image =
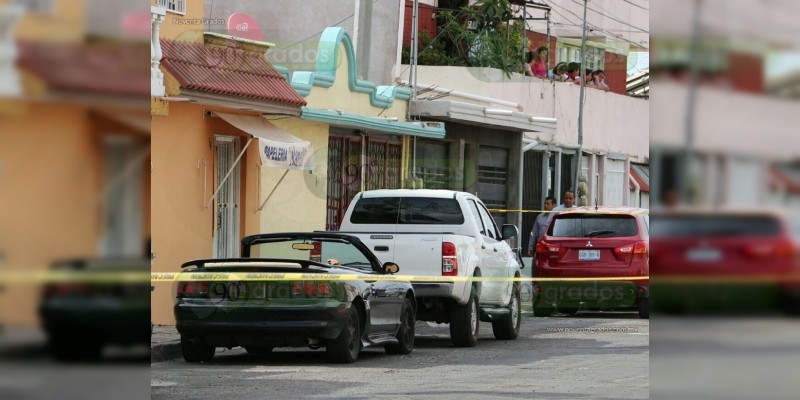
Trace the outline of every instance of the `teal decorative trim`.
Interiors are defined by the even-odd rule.
[[[375,130],[385,132],[415,136],[427,138],[441,139],[445,137],[445,125],[441,122],[434,123],[426,122],[419,122],[397,121],[391,119],[378,117],[371,117],[347,113],[342,113],[332,110],[303,107],[300,119],[311,121],[321,122],[333,125],[348,127],[367,130]]]
[[[287,68],[284,66],[273,66],[277,72],[284,76],[284,78],[288,81],[286,82],[290,82],[290,77],[288,68]]]
[[[350,35],[343,27],[328,27],[322,33],[318,47],[315,72],[307,71],[298,71],[294,73],[289,81],[293,88],[301,95],[305,97],[309,96],[314,86],[329,88],[334,85],[337,69],[342,63],[342,56],[339,52],[339,43],[343,44],[345,49],[344,56],[347,60],[348,68],[347,75],[349,88],[351,92],[365,93],[370,95],[370,103],[373,107],[384,108],[390,108],[396,99],[403,100],[409,100],[411,92],[408,88],[401,88],[393,86],[377,86],[371,81],[358,79],[356,60]]]

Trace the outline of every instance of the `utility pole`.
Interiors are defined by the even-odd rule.
[[[408,107],[407,108],[407,120],[411,120],[411,101],[416,100],[417,86],[416,78],[417,80],[418,32],[418,10],[419,0],[413,0],[411,36],[411,45],[409,61],[410,61],[410,71],[409,82],[411,86],[411,94]]]
[[[687,204],[692,201],[691,177],[692,171],[695,129],[695,115],[699,66],[701,32],[700,31],[700,16],[702,5],[702,0],[695,0],[694,4],[693,27],[691,47],[690,52],[691,56],[689,64],[689,84],[687,98],[687,104],[685,126],[685,140],[686,142],[680,165],[679,184],[679,191],[681,199]]]
[[[580,204],[578,187],[581,167],[583,136],[583,123],[584,103],[586,79],[585,80],[586,62],[586,47],[587,25],[587,4],[588,0],[584,0],[582,32],[581,56],[579,104],[578,125],[578,145],[577,160],[573,190],[578,201],[578,206]],[[590,178],[587,175],[587,189]],[[590,203],[587,196],[587,205]]]

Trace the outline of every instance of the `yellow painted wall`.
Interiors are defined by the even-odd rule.
[[[85,0],[54,0],[54,9],[52,13],[46,13],[26,12],[19,21],[15,29],[15,37],[22,40],[53,42],[79,42],[84,40],[86,24],[86,5]],[[10,0],[0,0],[0,2],[10,3]]]
[[[31,104],[28,109],[29,113],[17,117],[0,119],[0,184],[4,189],[0,201],[0,248],[3,258],[0,263],[3,270],[39,271],[48,269],[54,261],[75,258],[96,256],[100,227],[100,211],[96,201],[100,189],[101,169],[100,145],[93,134],[87,112],[82,107],[47,104]],[[37,325],[36,307],[38,303],[39,287],[31,284],[9,284],[0,294],[0,324],[31,326]]]
[[[395,117],[405,120],[407,109],[407,101],[396,100],[391,107],[385,110],[379,107],[373,107],[370,103],[370,95],[365,93],[350,92],[347,72],[348,64],[344,44],[340,43],[339,48],[339,56],[341,61],[337,69],[334,85],[330,88],[314,87],[306,99],[308,107],[324,109],[340,109],[348,113],[377,117],[380,113],[381,117]],[[378,85],[388,85],[392,82],[374,82]]]
[[[154,116],[152,120],[152,157],[153,163],[151,198],[152,202],[151,219],[154,258],[152,268],[154,272],[178,272],[182,263],[195,259],[213,257],[213,240],[214,206],[203,208],[216,189],[214,176],[215,172],[213,138],[215,134],[241,137],[241,146],[245,145],[249,136],[216,117],[203,117],[203,106],[187,103],[171,103],[168,117]],[[253,211],[258,201],[258,148],[251,144],[241,161],[241,182],[243,195],[241,201],[241,236],[259,232],[259,218]],[[174,289],[171,283],[155,283],[155,289],[151,296],[151,315],[155,324],[174,324],[172,311]]]
[[[305,121],[293,118],[273,120],[273,124],[299,138],[310,141],[313,147],[316,166],[312,173],[298,170],[290,170],[282,182],[278,185],[279,180],[286,170],[277,168],[261,167],[261,203],[275,189],[272,195],[260,214],[261,231],[265,233],[287,231],[312,231],[325,229],[327,185],[327,153],[329,128],[327,124]]]

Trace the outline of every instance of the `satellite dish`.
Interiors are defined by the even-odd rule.
[[[227,22],[227,29],[229,35],[252,40],[259,41],[263,41],[263,35],[256,21],[252,17],[245,13],[241,12],[237,12],[230,15]]]

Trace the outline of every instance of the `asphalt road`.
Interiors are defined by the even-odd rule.
[[[366,399],[379,398],[455,399],[520,398],[579,399],[649,399],[649,321],[639,319],[636,313],[614,313],[580,313],[575,317],[524,318],[521,337],[514,341],[495,341],[488,323],[481,324],[480,341],[475,348],[454,348],[451,344],[447,325],[430,325],[424,322],[418,322],[415,348],[412,354],[405,356],[389,356],[380,348],[369,348],[361,353],[357,362],[349,365],[328,364],[323,350],[297,349],[277,349],[270,355],[249,355],[242,349],[218,350],[215,359],[209,363],[190,364],[177,360],[151,364],[151,395],[153,399],[287,399],[330,398]]]

